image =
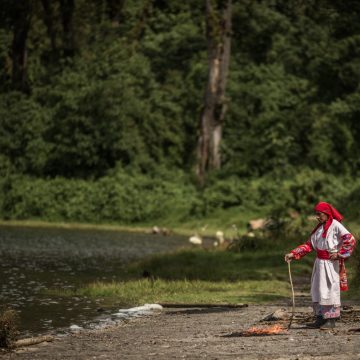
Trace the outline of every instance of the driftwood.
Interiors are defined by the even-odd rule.
[[[42,336],[29,338],[21,339],[14,342],[13,347],[18,347],[29,346],[44,342],[49,342],[54,340],[54,337],[49,335],[45,335],[47,336]]]
[[[351,328],[353,329],[348,329],[348,332],[352,332],[356,333],[356,332],[360,333],[360,328]]]
[[[239,308],[248,307],[248,304],[222,304],[224,303],[219,304],[215,303],[211,304],[193,304],[189,303],[185,304],[173,303],[161,303],[160,305],[164,307],[165,308],[212,308],[216,307],[229,308]]]
[[[268,315],[260,321],[274,321],[285,320],[289,319],[289,315],[285,309],[277,309],[276,311]]]

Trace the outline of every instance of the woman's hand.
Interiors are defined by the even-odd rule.
[[[338,260],[339,259],[339,255],[338,252],[333,252],[335,253],[331,253],[329,256],[330,256],[330,260]]]
[[[294,254],[290,253],[289,253],[285,255],[285,260],[286,262],[290,262],[294,257]]]

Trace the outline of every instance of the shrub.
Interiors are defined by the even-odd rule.
[[[7,348],[11,348],[16,340],[19,334],[18,327],[19,320],[17,312],[11,309],[3,309],[0,313],[0,347]]]
[[[307,225],[307,216],[317,201],[329,201],[346,215],[351,214],[352,218],[359,217],[360,184],[345,177],[337,177],[308,169],[300,171],[293,178],[281,179],[268,176],[257,179],[242,179],[234,176],[226,179],[214,179],[200,192],[186,174],[180,171],[160,169],[152,175],[118,169],[97,180],[66,179],[59,177],[51,179],[38,178],[20,175],[6,175],[0,179],[0,217],[7,219],[27,219],[36,218],[49,221],[101,222],[129,224],[158,221],[177,222],[216,215],[218,210],[227,210],[234,215],[234,221],[238,221],[236,215],[238,210],[250,216],[265,216],[274,220],[278,234],[286,224],[286,231],[297,232]],[[296,221],[288,216],[291,211],[300,215]]]
[[[318,170],[312,170],[307,168],[298,172],[293,181],[289,182],[286,190],[290,193],[289,200],[286,206],[301,212],[308,212],[318,201],[326,201],[332,203],[338,207],[342,199],[346,198],[349,195],[353,181],[346,177],[341,177],[325,173]]]
[[[58,178],[48,180],[21,176],[11,176],[0,182],[1,190],[0,202],[1,208],[1,217],[9,219],[23,219],[36,218],[51,221],[108,222],[129,223],[149,221],[162,218],[182,218],[189,214],[192,204],[192,200],[195,195],[195,188],[189,183],[182,182],[180,177],[175,181],[164,180],[158,177],[154,178],[139,174],[129,174],[119,170],[114,174],[102,178],[96,181]]]

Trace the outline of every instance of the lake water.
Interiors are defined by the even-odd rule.
[[[0,305],[13,308],[19,312],[21,336],[26,336],[52,332],[61,333],[73,325],[84,327],[95,326],[107,317],[106,312],[110,313],[118,309],[107,309],[104,313],[100,303],[88,298],[72,297],[64,298],[49,296],[44,294],[45,289],[63,288],[75,288],[97,280],[106,281],[118,280],[121,268],[131,261],[152,254],[174,250],[187,244],[187,239],[180,236],[166,236],[147,234],[127,233],[99,230],[76,230],[70,229],[0,226]]]

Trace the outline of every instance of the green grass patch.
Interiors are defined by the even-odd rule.
[[[288,268],[283,259],[283,253],[278,251],[265,251],[237,253],[222,250],[210,251],[195,249],[178,251],[172,254],[157,255],[132,264],[128,267],[123,275],[124,281],[105,283],[107,282],[95,282],[76,290],[56,291],[56,295],[87,296],[93,298],[103,298],[108,305],[133,306],[149,303],[216,303],[226,303],[230,304],[243,303],[258,303],[271,302],[283,299],[290,299],[291,291],[288,275]],[[299,261],[293,261],[291,267],[293,278],[306,275],[309,283],[304,285],[310,287],[310,280],[314,258],[312,254]],[[349,300],[358,297],[359,289],[351,284],[351,291],[343,294],[343,298]],[[347,266],[351,282],[354,277],[354,264],[350,262]],[[149,278],[141,278],[145,270]]]
[[[230,304],[243,303],[258,303],[271,302],[286,298],[290,299],[291,290],[288,278],[288,269],[283,257],[283,253],[278,251],[262,251],[239,253],[223,250],[214,250],[195,249],[191,250],[183,250],[168,254],[158,255],[130,264],[121,275],[124,280],[117,282],[96,282],[74,290],[52,290],[50,294],[59,296],[85,296],[104,300],[105,305],[112,306],[134,306],[146,303],[165,303],[169,302],[181,304],[186,303],[226,303]],[[294,275],[306,273],[310,276],[313,261],[309,258],[301,262],[294,263],[293,268]],[[142,278],[146,271],[148,278]]]
[[[270,280],[288,281],[288,270],[287,265],[284,261],[284,257],[285,251],[272,251],[266,250],[248,251],[241,253],[237,253],[225,250],[212,250],[194,249],[192,250],[181,250],[170,254],[156,255],[131,264],[128,268],[128,276],[135,278],[146,272],[155,279],[172,280],[184,280],[221,281]],[[312,267],[312,258],[311,255],[300,262],[296,262],[296,266],[293,266],[294,274],[310,274]]]
[[[130,226],[111,224],[100,224],[82,223],[60,222],[53,222],[31,219],[29,220],[0,220],[0,225],[6,226],[21,227],[49,228],[71,229],[88,230],[101,230],[108,231],[144,233],[144,232],[149,231],[149,228],[145,226]]]
[[[144,279],[119,282],[113,282],[109,283],[99,282],[93,283],[76,291],[66,290],[53,291],[53,294],[60,295],[68,295],[87,296],[93,298],[105,298],[105,303],[112,303],[123,306],[134,306],[149,303],[195,303],[199,304],[210,303],[225,303],[229,304],[246,303],[257,303],[273,301],[289,297],[290,292],[289,285],[281,281],[261,281],[253,280],[234,282],[221,281],[216,283],[208,281],[192,280],[176,280],[172,281],[159,279],[154,281]]]

